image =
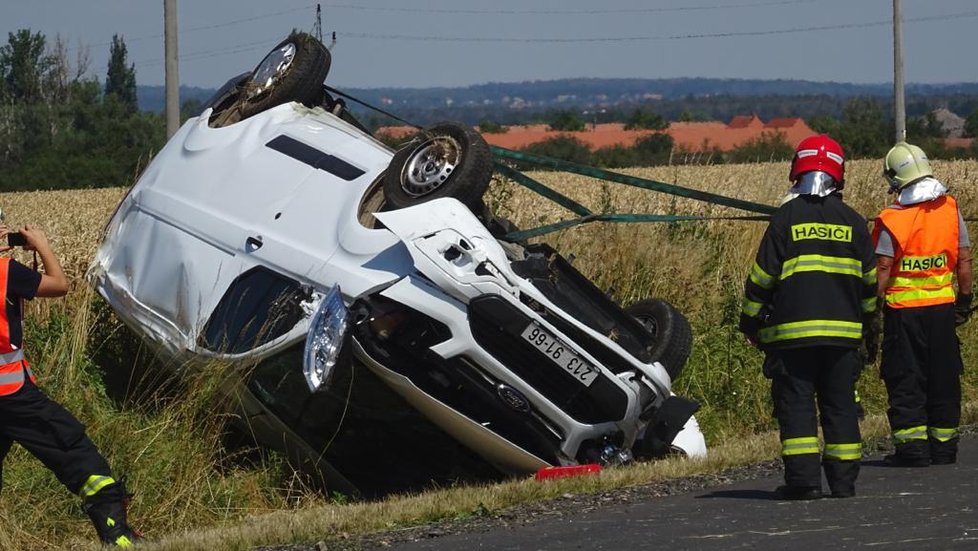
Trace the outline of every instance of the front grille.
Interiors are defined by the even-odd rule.
[[[548,245],[538,244],[526,247],[527,256],[525,260],[512,262],[511,266],[517,274],[529,280],[549,300],[561,309],[564,313],[612,340],[641,362],[648,363],[651,357],[651,345],[655,337],[640,323],[625,311]],[[614,372],[633,369],[619,355],[577,329],[556,315],[546,318],[603,362],[607,362],[607,367]]]
[[[410,318],[399,325],[393,333],[383,338],[370,332],[369,323],[355,326],[355,334],[367,353],[386,367],[406,377],[416,386],[431,396],[508,441],[547,462],[553,464],[557,462],[556,453],[562,442],[561,435],[534,410],[517,411],[503,401],[497,391],[498,382],[468,358],[454,357],[446,360],[431,352],[430,346],[442,341],[440,335],[451,334],[444,325],[418,312],[399,305],[400,311],[409,313]],[[417,338],[419,328],[432,326],[429,338]]]
[[[627,410],[628,397],[623,390],[606,377],[600,376],[589,386],[584,386],[545,355],[521,337],[521,333],[532,321],[530,317],[501,297],[486,295],[472,300],[469,305],[469,324],[475,340],[495,358],[531,386],[577,421],[588,424],[617,421],[623,419]]]

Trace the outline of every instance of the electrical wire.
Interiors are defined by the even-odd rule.
[[[794,27],[783,29],[666,35],[646,35],[603,37],[539,38],[501,37],[458,37],[423,35],[408,35],[333,31],[336,36],[354,39],[473,43],[618,43],[648,41],[666,41],[715,38],[749,37],[859,29],[892,25],[892,21],[888,19],[868,22]],[[214,50],[203,50],[179,56],[181,61],[190,61],[215,57],[259,49],[280,39],[276,38],[257,43],[253,42]],[[944,21],[978,17],[978,10],[957,13],[904,18],[904,23],[916,23]],[[161,58],[135,63],[139,67],[160,65],[165,61]]]
[[[769,7],[810,3],[810,0],[768,0],[737,4],[721,5],[687,6],[669,7],[622,8],[554,10],[538,10],[530,9],[512,10],[494,9],[430,8],[396,7],[382,7],[335,3],[325,3],[324,8],[367,11],[439,14],[515,15],[552,15],[556,16],[575,15],[591,15],[645,13],[685,12],[762,7]]]
[[[308,4],[300,7],[277,11],[241,19],[238,19],[221,23],[198,26],[180,29],[181,34],[199,31],[216,29],[269,18],[305,10],[314,9],[317,4]],[[131,38],[124,38],[127,44],[148,40],[160,40],[164,38],[164,34],[157,34]],[[99,47],[110,46],[113,42],[105,42],[88,45],[84,47]],[[80,47],[71,47],[69,51],[77,49]]]
[[[336,35],[340,37],[391,40],[447,42],[527,43],[597,43],[648,41],[662,41],[694,39],[763,36],[812,32],[857,29],[892,25],[892,20],[880,20],[870,22],[837,24],[754,31],[742,31],[669,35],[650,35],[603,37],[538,38],[482,37],[448,37],[444,36],[358,33],[336,31]],[[934,16],[926,16],[904,19],[905,23],[925,22],[978,17],[978,10],[960,13]]]

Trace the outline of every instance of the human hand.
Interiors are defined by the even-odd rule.
[[[26,225],[19,231],[25,236],[26,244],[23,248],[27,250],[31,250],[36,251],[45,249],[50,247],[46,235],[39,229],[30,225]]]
[[[881,334],[882,332],[881,313],[878,309],[876,312],[864,316],[863,320],[862,339],[862,343],[863,347],[862,352],[864,363],[869,364],[875,363],[879,351]]]
[[[959,294],[956,299],[955,304],[955,327],[962,325],[968,321],[973,310],[971,309],[972,298],[972,294]]]
[[[9,227],[0,223],[0,243],[6,243],[6,237],[11,231]],[[14,247],[7,245],[2,245],[0,248],[0,253],[9,251],[13,249]]]

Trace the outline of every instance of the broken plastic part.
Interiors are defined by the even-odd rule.
[[[561,466],[545,467],[540,469],[536,472],[535,479],[540,480],[586,475],[599,473],[602,469],[601,465],[594,463],[590,464],[567,466]]]

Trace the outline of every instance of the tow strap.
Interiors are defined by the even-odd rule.
[[[635,223],[640,222],[670,222],[696,220],[768,220],[776,210],[774,206],[723,196],[718,194],[681,187],[676,185],[623,174],[552,158],[492,146],[491,150],[497,159],[507,159],[640,188],[758,213],[752,216],[719,216],[594,213],[581,204],[515,169],[498,161],[494,164],[496,172],[575,213],[579,217],[524,230],[516,231],[505,235],[503,239],[519,241],[594,221]]]

